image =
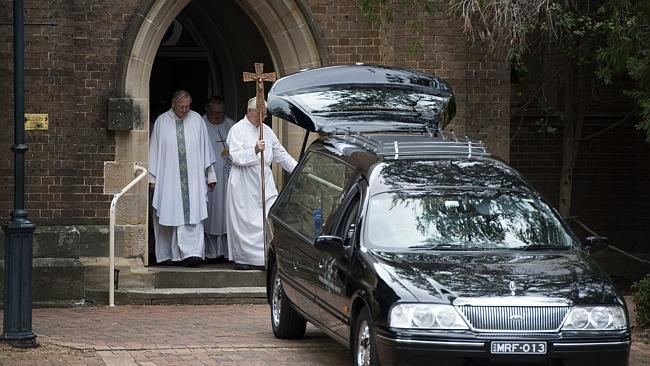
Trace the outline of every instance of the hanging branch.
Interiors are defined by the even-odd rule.
[[[580,141],[582,141],[590,139],[608,131],[627,121],[629,118],[637,112],[637,109],[633,109],[624,117],[618,121],[612,124],[607,127],[600,130],[590,135],[580,138]]]

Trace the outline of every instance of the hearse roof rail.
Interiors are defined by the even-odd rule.
[[[393,134],[367,134],[353,133],[343,130],[338,130],[337,132],[329,135],[330,138],[334,138],[376,154],[386,159],[395,159],[445,155],[454,156],[460,156],[464,155],[468,158],[480,156],[491,156],[485,145],[482,141],[469,139],[468,137],[460,138],[456,137],[454,132],[445,134],[441,133],[439,137],[426,134],[413,135]]]

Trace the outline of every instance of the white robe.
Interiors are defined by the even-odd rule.
[[[210,168],[216,159],[209,141],[207,130],[202,118],[198,113],[190,111],[182,121],[182,124],[176,122],[179,118],[170,109],[156,119],[150,139],[149,154],[150,183],[155,183],[152,205],[154,209],[153,221],[156,238],[156,254],[158,263],[170,259],[176,261],[192,256],[203,257],[204,253],[203,219],[207,218],[207,196],[208,188],[206,183],[215,182],[214,172]],[[183,143],[185,150],[185,165],[179,157],[179,143]],[[206,171],[211,173],[206,182]],[[181,169],[186,169],[186,174],[181,174]]]
[[[216,174],[217,184],[213,192],[208,192],[208,218],[204,220],[205,242],[205,257],[208,258],[228,257],[228,250],[226,234],[226,212],[225,205],[227,185],[229,172],[231,168],[230,157],[223,154],[224,150],[227,146],[226,139],[231,128],[235,123],[231,118],[225,117],[222,123],[216,125],[209,122],[205,114],[203,117],[213,149],[216,159],[214,165],[214,169]]]
[[[245,117],[230,129],[227,141],[233,162],[229,178],[226,202],[229,258],[238,263],[253,265],[264,265],[264,248],[262,206],[260,184],[260,166],[259,155],[255,153],[255,146],[259,136],[259,128],[254,125]],[[291,172],[297,164],[296,160],[288,153],[280,143],[271,128],[263,124],[264,130],[265,149],[264,153],[265,167],[265,190],[266,214],[278,195],[270,167],[272,161],[279,163],[286,171]]]

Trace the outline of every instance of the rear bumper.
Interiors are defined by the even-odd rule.
[[[376,340],[378,356],[382,366],[393,365],[432,365],[480,365],[489,363],[523,365],[582,366],[593,365],[614,366],[627,366],[630,349],[630,340],[579,342],[546,340],[547,352],[543,355],[497,355],[491,354],[490,349],[491,340],[458,340],[410,339],[381,335],[377,335]],[[528,341],[522,339],[518,341]],[[535,341],[539,339],[529,339]]]

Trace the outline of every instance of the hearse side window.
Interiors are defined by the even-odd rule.
[[[342,238],[346,246],[354,243],[352,241],[356,232],[356,228],[357,222],[359,205],[361,197],[360,193],[357,189],[354,193],[352,197],[348,202],[348,203],[337,229],[336,235]]]
[[[345,190],[353,178],[353,168],[337,160],[322,154],[312,152],[307,157],[305,163],[301,166],[301,170],[287,188],[289,192],[281,197],[277,204],[275,212],[276,216],[292,228],[313,241],[321,233],[323,227],[340,202]]]

